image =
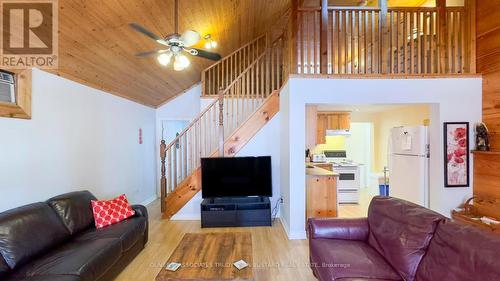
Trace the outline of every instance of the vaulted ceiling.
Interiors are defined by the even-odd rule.
[[[169,68],[161,67],[154,58],[138,58],[133,55],[138,52],[153,50],[160,47],[156,42],[131,29],[127,24],[135,22],[162,36],[173,33],[174,29],[174,0],[59,0],[59,69],[52,71],[57,74],[93,87],[154,107],[173,97],[200,80],[201,71],[210,65],[211,61],[191,56],[191,65],[184,71],[176,72]],[[179,30],[193,29],[203,35],[210,33],[218,43],[217,52],[226,55],[264,32],[266,27],[287,11],[290,0],[179,0]],[[203,47],[202,41],[198,47]]]
[[[129,23],[138,23],[157,34],[163,36],[174,32],[174,0],[59,0],[59,67],[51,72],[70,79],[152,107],[156,107],[200,81],[202,71],[214,62],[202,58],[190,57],[191,64],[185,71],[177,72],[170,67],[166,68],[159,65],[154,57],[140,58],[133,55],[139,52],[153,50],[162,46],[130,28]],[[218,43],[217,51],[223,56],[228,54],[260,35],[290,7],[291,0],[179,0],[179,32],[192,28],[202,35],[211,34]],[[369,4],[375,0],[330,0],[329,5],[357,5]],[[407,4],[418,5],[429,0],[389,0],[389,4]],[[320,0],[301,0],[305,3],[320,3]],[[203,42],[194,47],[203,48]]]

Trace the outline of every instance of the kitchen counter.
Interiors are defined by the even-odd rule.
[[[310,163],[306,162],[306,175],[317,176],[339,176],[339,174],[335,172],[331,171],[321,168],[317,167],[312,163]]]

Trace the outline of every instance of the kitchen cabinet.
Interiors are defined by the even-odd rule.
[[[322,114],[318,114],[317,117],[317,125],[316,140],[317,144],[322,144],[326,143],[326,131],[328,128],[328,115]]]
[[[306,219],[316,217],[337,217],[338,206],[337,197],[337,184],[338,174],[334,172],[315,167],[316,165],[306,169]]]
[[[351,121],[349,112],[319,112],[317,115],[317,125],[316,140],[317,144],[322,144],[326,143],[326,130],[350,130],[350,125]]]
[[[350,113],[341,113],[343,114],[338,114],[338,129],[341,130],[350,130],[350,124],[351,122]]]

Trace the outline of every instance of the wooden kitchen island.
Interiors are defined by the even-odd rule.
[[[317,167],[306,162],[306,219],[313,217],[337,217],[338,209],[337,187],[338,173]]]

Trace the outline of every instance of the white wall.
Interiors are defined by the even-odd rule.
[[[202,97],[200,100],[200,111],[202,111],[206,108],[216,100],[216,98],[208,97]],[[201,92],[201,89],[200,90]]]
[[[281,190],[285,203],[282,210],[282,220],[289,238],[305,238],[305,165],[303,157],[305,142],[305,104],[406,104],[410,103],[431,104],[430,116],[431,122],[430,128],[431,142],[430,177],[430,205],[432,209],[448,216],[451,210],[472,194],[473,176],[471,172],[471,187],[465,188],[444,188],[443,169],[443,146],[442,123],[449,121],[468,121],[472,124],[481,120],[482,108],[482,83],[481,78],[447,78],[425,79],[336,79],[291,77],[280,95],[281,135],[284,140],[281,147]],[[472,130],[469,137],[473,140]],[[471,149],[475,142],[471,141]]]
[[[197,116],[200,111],[200,109],[201,83],[198,83],[165,104],[157,108],[156,113],[157,119],[192,119]]]
[[[150,108],[42,71],[34,69],[33,74],[32,103],[32,120],[24,120],[0,117],[0,211],[33,202],[45,200],[52,196],[71,191],[87,189],[94,193],[98,198],[109,198],[125,193],[132,203],[138,203],[150,201],[155,198],[155,127],[155,110]],[[143,144],[138,143],[139,127],[143,132]]]
[[[358,122],[351,122],[351,135],[346,137],[346,150],[348,155],[348,159],[350,159],[357,163],[363,164],[360,167],[360,171],[361,179],[360,183],[362,188],[366,188],[368,186],[369,178],[370,173],[372,169],[373,147],[373,124],[365,122],[360,123]]]
[[[280,189],[280,120],[279,112],[237,153],[236,157],[251,156],[271,156],[272,160],[272,175],[273,195],[270,199],[273,207],[274,207],[281,194]],[[200,204],[202,200],[201,196],[201,192],[194,196],[177,214],[172,217],[172,220],[200,220]]]
[[[157,176],[156,181],[156,192],[158,197],[160,197],[160,176],[161,178],[160,169],[160,142],[162,138],[162,120],[189,120],[188,124],[201,112],[201,100],[200,98],[202,91],[201,83],[198,83],[165,104],[156,109],[156,135],[155,139],[156,149],[155,155],[156,171]]]

